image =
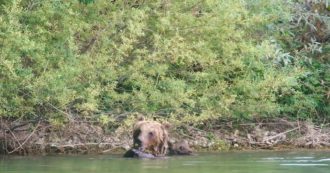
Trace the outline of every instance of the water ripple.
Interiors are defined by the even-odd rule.
[[[273,163],[277,163],[282,166],[312,166],[310,167],[317,166],[329,166],[329,164],[324,162],[330,162],[330,158],[325,158],[321,159],[313,157],[307,156],[309,157],[303,156],[300,156],[296,157],[269,157],[263,158],[256,162],[264,162]]]
[[[282,166],[328,166],[328,164],[297,164],[293,163],[295,164],[291,163],[286,163],[288,164],[279,164]]]

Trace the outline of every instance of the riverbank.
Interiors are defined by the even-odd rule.
[[[156,121],[167,121],[171,124],[170,133],[171,141],[186,139],[196,151],[207,151],[302,148],[329,148],[330,96],[330,10],[328,3],[319,0],[293,1],[220,1],[216,0],[200,1],[125,1],[93,0],[67,1],[43,1],[19,0],[17,1],[0,1],[0,46],[1,50],[0,75],[0,154],[56,154],[121,153],[132,145],[131,129],[136,117],[134,113],[140,113],[149,119],[157,118]]]
[[[173,125],[170,129],[170,141],[176,141],[184,139],[188,141],[191,146],[196,152],[203,151],[251,150],[282,150],[306,148],[311,149],[330,149],[330,131],[329,124],[317,125],[310,122],[294,121],[290,121],[283,119],[274,119],[272,120],[256,120],[246,123],[234,121],[216,120],[217,121],[204,122],[199,125],[193,125],[185,124]],[[92,154],[123,153],[132,146],[132,132],[131,125],[124,123],[114,129],[96,122],[78,121],[70,122],[61,126],[55,126],[48,123],[40,121],[32,122],[21,122],[5,120],[1,120],[1,130],[0,134],[1,154],[21,155],[36,154]]]

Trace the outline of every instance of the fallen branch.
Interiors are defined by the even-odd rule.
[[[20,148],[24,150],[21,143],[20,142],[16,136],[12,131],[13,130],[9,129],[8,130],[18,144],[20,146],[17,148]]]
[[[275,135],[265,139],[264,141],[268,141],[276,138],[288,133],[296,130],[300,128],[298,127],[291,129],[281,133]]]
[[[25,144],[32,136],[36,131],[40,124],[40,123],[39,121],[37,125],[32,132],[30,134],[24,141],[20,146],[9,152],[7,153],[10,154],[11,154],[17,151],[18,149],[23,147],[24,144],[25,146]]]
[[[112,143],[79,143],[75,144],[69,144],[56,146],[55,144],[55,147],[62,148],[66,147],[70,147],[74,148],[76,146],[84,146],[99,145],[112,145]]]

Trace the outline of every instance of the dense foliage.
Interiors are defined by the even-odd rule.
[[[313,12],[302,7],[304,3],[289,1],[247,0],[189,0],[177,1],[163,0],[159,1],[63,0],[0,0],[0,117],[29,119],[40,118],[56,123],[60,123],[75,119],[96,119],[105,123],[126,114],[137,112],[149,115],[156,115],[183,121],[197,121],[220,117],[241,118],[278,117],[322,119],[329,118],[330,76],[329,60],[330,44],[326,40],[315,40],[313,36],[318,33],[307,33],[309,26],[313,26],[316,16],[305,16]],[[326,7],[323,14],[318,14],[319,19],[328,26],[329,11]],[[299,39],[307,34],[311,34],[307,40]],[[328,16],[323,20],[322,15]]]

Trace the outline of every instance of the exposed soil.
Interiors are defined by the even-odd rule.
[[[187,125],[180,125],[172,127],[170,131],[170,140],[173,142],[184,139],[188,141],[191,146],[196,151],[244,150],[259,149],[274,149],[321,148],[330,148],[330,132],[329,123],[322,126],[317,126],[310,122],[292,122],[282,119],[271,120],[246,123],[241,123],[229,121],[207,122],[202,123],[199,127]],[[37,122],[21,122],[5,120],[1,120],[0,125],[0,154],[18,154],[22,155],[31,154],[77,154],[100,153],[124,153],[124,151],[129,149],[132,144],[132,135],[131,128],[123,126],[110,130],[97,123],[85,122],[72,122],[60,127],[53,126],[46,122],[39,121]]]

